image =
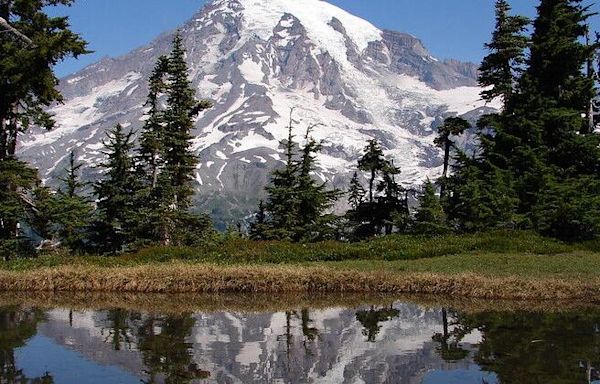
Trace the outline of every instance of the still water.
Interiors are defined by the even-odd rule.
[[[0,305],[0,383],[308,383],[405,383],[414,384],[571,383],[600,383],[600,315],[600,310],[591,309],[563,310],[537,310],[533,309],[499,310],[494,305],[456,310],[411,302],[380,299],[375,302],[337,302],[333,299],[313,307],[305,302],[296,308],[292,300],[279,304],[280,308],[225,303],[194,311],[184,308],[184,312],[170,307],[154,310],[150,303],[143,307],[117,304],[125,308],[87,309],[85,303],[35,306],[17,301]]]

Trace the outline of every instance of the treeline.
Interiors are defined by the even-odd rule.
[[[497,0],[496,5],[496,27],[488,47],[489,53],[481,64],[479,81],[484,90],[480,96],[487,101],[501,99],[505,105],[501,112],[481,116],[475,127],[479,146],[472,154],[456,146],[456,139],[472,126],[461,117],[449,117],[439,129],[435,142],[444,152],[443,174],[438,180],[427,182],[416,195],[417,205],[410,210],[409,198],[412,192],[398,184],[395,180],[400,171],[384,154],[376,142],[369,142],[356,168],[367,175],[368,187],[363,186],[359,173],[354,174],[348,193],[349,212],[338,221],[336,237],[358,239],[375,235],[406,232],[432,234],[453,232],[465,233],[501,229],[533,229],[542,234],[565,240],[583,240],[597,237],[600,233],[600,136],[596,128],[597,68],[598,37],[591,43],[588,19],[594,14],[578,0],[541,0],[535,20],[512,14],[507,0]],[[297,181],[294,194],[292,172],[288,155],[287,179],[283,184],[276,178],[269,189],[267,203],[261,206],[253,234],[256,238],[298,238],[318,221],[306,222],[302,220],[301,196],[304,192]],[[321,226],[320,237],[331,236],[330,226]],[[280,203],[281,189],[287,189],[285,203]],[[318,218],[328,218],[324,204]],[[313,233],[305,239],[315,238]],[[530,26],[534,31],[527,35]]]
[[[236,229],[234,235],[260,240],[317,241],[331,239],[350,241],[395,233],[427,234],[468,233],[500,229],[530,229],[565,240],[584,240],[600,235],[600,136],[596,130],[597,60],[598,42],[591,42],[587,22],[592,13],[578,0],[541,0],[535,21],[513,14],[507,1],[496,1],[496,26],[480,71],[483,100],[502,99],[504,110],[481,117],[474,127],[461,117],[449,116],[439,128],[435,143],[444,152],[443,171],[439,180],[428,180],[416,191],[397,182],[401,172],[375,139],[367,143],[347,190],[338,190],[316,180],[317,158],[323,144],[313,138],[311,125],[301,139],[296,141],[292,109],[285,148],[284,166],[274,171],[247,235]],[[80,167],[73,152],[58,192],[41,185],[36,171],[16,157],[18,136],[34,125],[52,129],[55,124],[44,108],[61,99],[52,67],[63,58],[87,53],[86,42],[70,30],[67,19],[48,17],[43,6],[71,4],[72,0],[46,2],[23,0],[0,6],[0,17],[11,22],[13,30],[0,32],[0,206],[0,252],[5,258],[28,253],[31,236],[46,240],[41,246],[62,246],[76,253],[111,254],[151,244],[174,245],[197,245],[215,237],[212,222],[206,215],[193,213],[193,177],[198,161],[192,149],[194,119],[212,103],[197,99],[189,81],[183,41],[176,35],[170,55],[159,58],[150,78],[144,125],[137,134],[118,125],[108,132],[104,144],[105,161],[100,165],[100,179],[89,186],[80,181]],[[474,128],[479,142],[475,152],[467,152],[456,145],[457,137]],[[335,215],[341,205],[350,209],[343,215]]]
[[[30,38],[24,41],[17,33],[0,33],[0,49],[3,53],[0,62],[1,89],[0,118],[2,125],[0,132],[0,254],[6,259],[33,253],[33,237],[41,240],[40,248],[64,248],[74,253],[112,254],[151,244],[174,245],[200,245],[215,234],[210,217],[192,212],[193,177],[198,160],[193,151],[191,130],[199,113],[211,107],[211,102],[197,99],[189,81],[186,55],[181,35],[174,36],[172,53],[158,59],[149,81],[149,92],[145,106],[147,111],[144,125],[134,141],[135,133],[118,124],[108,132],[103,143],[105,161],[97,167],[101,178],[91,184],[81,181],[81,166],[74,151],[70,153],[69,165],[60,181],[61,186],[55,191],[41,184],[35,169],[16,158],[17,138],[32,125],[53,129],[54,121],[43,109],[54,102],[62,100],[56,88],[58,82],[52,70],[53,65],[63,58],[87,53],[86,42],[70,31],[67,18],[53,18],[44,13],[44,7],[60,4],[70,5],[72,1],[44,2],[24,0],[0,6],[1,17],[12,22],[14,28]]]

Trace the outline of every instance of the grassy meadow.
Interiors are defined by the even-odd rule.
[[[358,243],[327,242],[312,244],[300,244],[281,242],[256,242],[239,238],[225,237],[205,246],[197,248],[153,247],[118,256],[72,256],[58,253],[43,255],[37,258],[14,260],[0,265],[0,291],[45,291],[183,293],[251,292],[256,293],[327,292],[417,294],[432,294],[491,299],[574,299],[590,301],[600,300],[600,242],[568,244],[527,232],[493,232],[473,235],[453,235],[437,237],[405,236],[388,236]]]

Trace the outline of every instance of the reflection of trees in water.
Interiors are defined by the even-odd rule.
[[[475,314],[458,314],[456,323],[464,334],[469,330],[478,329],[482,334],[482,342],[473,360],[484,369],[495,373],[501,383],[551,383],[570,384],[589,383],[600,378],[598,371],[595,367],[600,367],[600,312],[574,313],[554,313],[548,314],[524,312],[486,312]]]
[[[286,321],[285,326],[285,333],[276,337],[278,341],[284,341],[286,344],[287,365],[289,370],[289,365],[291,356],[291,352],[294,342],[293,328],[295,327],[294,322],[299,321],[303,336],[302,343],[306,355],[313,355],[311,348],[313,344],[317,339],[319,335],[319,330],[313,326],[314,323],[311,317],[309,309],[305,308],[300,310],[300,312],[294,310],[285,312],[285,317]]]
[[[459,322],[455,321],[449,322],[448,317],[448,312],[444,307],[442,310],[442,315],[443,333],[436,333],[432,338],[432,340],[440,344],[437,350],[443,360],[450,362],[455,362],[466,358],[469,354],[469,352],[461,347],[460,343],[467,334],[471,332],[470,328],[462,326]]]
[[[135,313],[120,309],[107,310],[105,323],[102,328],[101,333],[106,336],[105,341],[110,343],[116,352],[125,348],[131,349],[132,345],[134,341],[132,335],[132,327],[131,322],[142,319],[140,313]]]
[[[142,359],[147,369],[148,380],[144,383],[163,382],[167,384],[181,384],[188,383],[195,379],[205,379],[210,377],[210,373],[199,368],[192,360],[193,345],[185,340],[191,336],[195,321],[191,315],[181,316],[150,316],[144,319],[137,330],[138,347],[142,355]]]
[[[388,307],[377,309],[373,306],[368,310],[357,311],[356,316],[357,320],[363,325],[363,335],[367,336],[367,342],[375,342],[376,338],[380,331],[381,327],[380,323],[392,320],[393,319],[399,317],[400,311],[393,308],[393,304]]]
[[[34,378],[29,378],[25,376],[21,369],[16,366],[15,355],[15,349],[23,347],[29,339],[36,335],[37,331],[37,323],[44,319],[42,312],[35,310],[22,310],[16,307],[0,308],[0,383],[9,383],[53,384],[54,380],[50,373],[46,373],[42,377]]]

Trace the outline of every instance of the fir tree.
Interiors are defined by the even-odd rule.
[[[137,168],[138,176],[143,182],[137,193],[138,211],[136,222],[136,236],[141,243],[160,243],[166,245],[196,244],[212,234],[210,222],[206,216],[194,214],[188,211],[192,204],[192,196],[194,192],[192,187],[193,175],[197,162],[197,158],[192,149],[191,141],[193,137],[191,132],[194,127],[194,120],[202,110],[210,108],[211,104],[208,100],[197,100],[194,91],[188,78],[188,70],[182,38],[178,32],[173,41],[173,49],[169,57],[159,57],[149,83],[150,90],[146,104],[149,109],[148,116],[141,135]],[[164,95],[166,99],[166,107],[161,110],[159,100]]]
[[[0,165],[0,170],[6,174],[0,175],[0,187],[5,194],[0,202],[0,240],[8,244],[24,244],[19,238],[19,223],[25,225],[27,218],[22,215],[32,209],[30,198],[36,181],[35,171],[16,160],[16,151],[19,134],[26,131],[33,124],[49,129],[53,128],[54,122],[44,108],[62,99],[57,87],[58,81],[53,72],[54,65],[66,58],[87,53],[85,41],[71,31],[66,17],[50,17],[46,12],[46,7],[72,4],[73,0],[5,0],[0,3],[0,18],[4,21],[0,36],[0,162],[7,162]]]
[[[26,243],[20,232],[19,223],[24,223],[28,221],[32,205],[29,201],[28,195],[32,193],[39,182],[36,170],[32,169],[25,163],[11,158],[0,161],[0,255],[6,260],[14,256],[23,256],[18,253],[25,247]]]
[[[316,155],[322,149],[322,144],[310,137],[312,126],[308,128],[306,136],[306,143],[303,147],[298,169],[298,183],[297,187],[299,223],[302,232],[296,236],[305,240],[309,240],[313,241],[324,237],[327,228],[334,217],[325,214],[333,205],[341,194],[338,190],[328,190],[326,182],[317,183],[311,174],[317,169],[317,164]]]
[[[396,176],[400,173],[400,169],[394,166],[392,162],[388,162],[382,171],[382,179],[376,188],[379,193],[377,201],[374,220],[372,223],[376,225],[378,234],[381,230],[378,228],[384,228],[386,235],[392,234],[394,222],[407,222],[402,217],[406,219],[409,214],[407,201],[404,201],[405,194],[405,190],[396,180]],[[403,230],[407,228],[399,228]]]
[[[148,86],[150,90],[145,105],[149,109],[146,114],[147,118],[142,129],[138,153],[137,164],[139,168],[138,172],[148,188],[156,188],[158,181],[158,175],[160,170],[164,165],[164,111],[160,109],[159,98],[166,90],[165,78],[167,70],[168,58],[165,56],[160,56],[150,77]]]
[[[271,234],[269,237],[292,240],[299,229],[299,218],[298,214],[299,198],[297,194],[298,190],[298,177],[299,165],[296,159],[295,145],[293,133],[293,109],[290,112],[290,123],[288,127],[288,140],[282,143],[285,148],[285,165],[282,169],[277,169],[272,173],[271,182],[266,188],[268,198],[266,204],[266,208],[270,215]]]
[[[61,192],[68,197],[73,197],[77,195],[77,191],[86,185],[80,181],[80,173],[83,163],[77,164],[76,161],[76,156],[74,151],[71,151],[69,155],[69,167],[66,169],[67,173],[66,177],[61,179],[65,185],[65,190]]]
[[[383,151],[376,140],[370,140],[367,146],[364,150],[364,155],[359,159],[358,166],[359,170],[369,172],[370,176],[369,181],[369,203],[374,203],[374,191],[375,186],[374,184],[377,177],[385,168],[388,164],[384,157]]]
[[[475,232],[498,228],[514,228],[521,220],[516,213],[516,207],[518,200],[515,195],[514,188],[511,183],[510,172],[495,167],[485,160],[480,160],[467,157],[464,152],[459,151],[455,159],[454,174],[448,178],[448,194],[442,201],[449,221],[454,228],[462,232]]]
[[[267,232],[269,227],[267,221],[267,214],[265,205],[263,200],[260,200],[259,203],[258,210],[256,213],[254,222],[251,223],[249,233],[250,239],[255,240],[265,240],[267,237]]]
[[[93,226],[93,232],[92,241],[101,253],[112,253],[121,251],[127,243],[129,232],[131,228],[131,221],[134,217],[134,197],[136,193],[136,184],[134,174],[134,165],[131,153],[133,146],[133,131],[124,132],[122,125],[118,124],[107,134],[107,141],[104,141],[106,161],[100,166],[106,170],[102,179],[94,185],[95,194],[97,198],[97,216]]]
[[[348,192],[348,203],[352,210],[356,211],[363,202],[366,194],[365,190],[360,182],[358,175],[358,172],[354,172],[353,176],[351,180],[350,185]]]
[[[74,0],[4,0],[0,6],[0,18],[4,19],[15,31],[28,39],[31,44],[23,44],[22,39],[16,39],[14,33],[0,33],[0,107],[0,161],[14,156],[19,133],[27,130],[32,123],[50,129],[55,125],[51,117],[44,108],[56,101],[60,101],[62,97],[56,88],[58,81],[53,72],[54,65],[70,56],[76,57],[87,53],[86,42],[69,29],[68,17],[50,17],[46,12],[45,7],[61,5],[71,5]]]
[[[415,215],[414,226],[414,232],[421,234],[435,235],[448,233],[450,229],[447,224],[447,219],[441,204],[440,198],[436,195],[435,186],[431,181],[427,180],[419,197],[419,206]]]
[[[472,126],[464,119],[459,117],[450,117],[445,119],[444,123],[438,130],[438,136],[434,142],[438,147],[442,148],[444,152],[443,167],[443,171],[441,179],[441,195],[443,199],[445,190],[445,186],[449,170],[451,150],[454,144],[452,140],[452,136],[459,136]]]
[[[191,198],[194,192],[192,187],[193,173],[198,162],[196,155],[192,152],[192,138],[191,131],[194,127],[194,119],[201,111],[211,107],[211,103],[206,100],[197,100],[194,91],[188,78],[188,68],[185,58],[186,53],[181,35],[177,33],[173,41],[173,49],[168,59],[167,70],[167,108],[164,113],[165,124],[163,141],[164,149],[165,172],[169,174],[169,180],[174,192],[174,206],[179,210],[187,210],[191,204]]]
[[[71,151],[70,155],[68,168],[65,170],[67,174],[62,180],[65,187],[47,201],[46,209],[53,233],[53,237],[58,238],[59,241],[73,252],[79,252],[84,250],[87,235],[86,232],[90,223],[90,217],[92,213],[92,207],[88,200],[80,195],[79,191],[85,184],[80,181],[80,170],[83,164],[76,164],[75,152]]]
[[[510,15],[511,8],[506,0],[496,0],[496,23],[491,42],[485,45],[490,52],[484,59],[480,67],[479,83],[483,88],[491,87],[482,92],[482,98],[487,101],[500,97],[503,101],[507,102],[513,94],[518,75],[525,62],[525,50],[528,45],[528,39],[524,34],[529,21],[526,17]]]

